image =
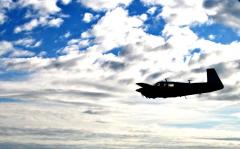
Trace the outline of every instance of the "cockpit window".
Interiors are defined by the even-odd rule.
[[[155,86],[164,87],[174,87],[174,83],[164,82],[159,82],[155,84]]]
[[[164,86],[164,83],[163,82],[159,82],[154,85],[156,86]]]

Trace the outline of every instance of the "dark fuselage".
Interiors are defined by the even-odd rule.
[[[165,86],[154,86],[147,84],[143,87],[137,90],[137,91],[148,98],[152,98],[163,97],[163,98],[170,97],[184,96],[189,95],[205,93],[214,91],[222,89],[223,87],[220,86],[216,88],[216,87],[211,85],[207,83],[190,83],[172,82],[167,82]]]
[[[163,81],[155,83],[157,84],[152,85],[144,83],[136,83],[142,88],[140,88],[135,91],[139,92],[144,96],[148,98],[154,98],[161,97],[165,98],[170,97],[184,96],[189,95],[198,94],[210,92],[222,89],[224,86],[221,81],[216,72],[214,68],[211,68],[207,69],[207,82],[193,83],[173,82]]]

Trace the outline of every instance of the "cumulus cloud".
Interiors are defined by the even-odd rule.
[[[152,15],[156,12],[157,8],[158,7],[152,7],[148,9],[147,13],[151,14]]]
[[[170,25],[176,25],[180,26],[185,25],[190,25],[198,23],[203,23],[207,21],[208,21],[208,16],[205,10],[202,6],[203,2],[203,0],[194,1],[194,0],[187,1],[187,0],[178,1],[178,0],[169,1],[165,0],[141,0],[144,4],[149,5],[162,5],[163,7],[162,12],[158,15],[162,17],[163,17],[166,22]],[[190,13],[193,12],[195,13]]]
[[[159,14],[168,24],[172,25],[176,25],[180,26],[185,25],[190,25],[206,23],[206,22],[210,23],[212,22],[221,23],[233,28],[238,29],[239,29],[239,19],[238,12],[240,9],[239,2],[236,0],[225,0],[221,1],[217,0],[205,0],[193,1],[195,0],[188,1],[184,0],[180,1],[175,0],[171,1],[157,0],[141,0],[145,5],[154,6],[155,6],[159,5],[163,6],[162,12]],[[196,13],[190,13],[194,11]],[[152,8],[154,11],[154,7]]]
[[[83,21],[87,23],[91,22],[93,18],[93,14],[89,13],[85,13],[83,19]]]
[[[61,0],[61,2],[65,5],[69,5],[67,4],[71,3],[72,0]]]
[[[163,43],[163,39],[161,37],[153,36],[149,35],[145,33],[142,27],[144,23],[144,21],[138,16],[129,17],[127,11],[120,7],[117,8],[111,11],[107,12],[105,16],[101,18],[91,31],[92,35],[96,36],[95,43],[99,44],[99,49],[106,51],[110,50],[115,47],[125,46],[129,44],[145,43],[153,47]]]
[[[29,1],[25,0],[21,0],[16,3],[16,5],[17,7],[22,8],[27,8],[28,10],[26,14],[25,15],[26,18],[32,18],[31,21],[19,26],[15,27],[14,32],[15,33],[19,33],[25,31],[30,31],[34,29],[39,26],[59,27],[60,27],[64,20],[63,19],[64,16],[59,14],[61,10],[57,5],[57,0],[49,1],[43,1],[35,0]]]
[[[0,13],[0,24],[2,24],[6,21],[6,17],[4,13]]]
[[[38,47],[43,43],[40,41],[36,41],[35,39],[31,38],[25,38],[17,40],[14,42],[14,45],[22,45],[20,46],[35,48],[33,47]]]
[[[14,29],[14,32],[17,33],[24,31],[24,30],[29,31],[38,26],[38,24],[39,24],[37,19],[33,19],[33,20],[30,21],[32,22],[27,23],[22,26],[19,26]]]
[[[59,26],[63,23],[63,19],[61,18],[57,18],[45,17],[41,17],[37,19],[32,19],[31,21],[20,26],[17,26],[14,30],[15,33],[19,33],[25,31],[30,31],[39,26],[44,26],[57,27],[61,27]]]
[[[31,1],[27,0],[22,0],[18,1],[19,8],[20,7],[29,7],[33,9],[35,11],[40,15],[42,16],[52,14],[54,14],[60,11],[61,10],[57,5],[57,0],[46,1],[32,0]]]
[[[60,50],[59,53],[66,54],[75,54],[79,53],[80,50],[85,49],[88,47],[89,47],[91,41],[88,39],[70,39],[72,40],[68,41],[67,46]]]
[[[0,56],[3,57],[22,57],[27,56],[25,57],[33,56],[34,54],[33,52],[29,51],[16,48],[15,48],[13,43],[8,41],[0,41]]]
[[[71,35],[71,33],[69,32],[67,32],[64,34],[64,38],[69,38]]]
[[[9,10],[15,7],[14,2],[13,4],[12,0],[3,0],[1,1],[0,12],[0,25],[4,23],[5,23],[8,18],[5,13]]]
[[[236,51],[240,43],[236,41],[229,44],[226,44],[216,43],[208,40],[200,39],[196,41],[195,46],[202,49],[202,53],[200,53],[200,54],[195,64],[196,68],[197,67],[200,65],[208,66],[209,65],[218,63],[223,62],[227,62],[232,61],[239,60],[239,55],[238,57],[235,53],[234,55],[234,51]]]
[[[170,22],[165,27],[163,31],[163,37],[151,35],[143,31],[144,21],[143,16],[128,16],[128,13],[124,8],[118,7],[106,13],[93,28],[82,34],[83,39],[72,39],[68,42],[67,46],[59,50],[60,53],[66,54],[56,59],[48,60],[49,64],[45,61],[42,61],[37,58],[35,60],[40,62],[35,64],[33,62],[30,66],[30,61],[35,59],[27,61],[23,59],[17,59],[13,62],[5,61],[6,66],[11,66],[12,69],[24,69],[32,66],[38,68],[40,67],[43,72],[48,74],[49,72],[64,75],[68,74],[67,72],[71,72],[74,78],[78,77],[83,78],[89,81],[93,79],[94,81],[109,80],[117,84],[120,82],[133,82],[146,80],[152,83],[158,79],[165,79],[162,77],[169,75],[169,74],[161,73],[170,70],[177,71],[191,69],[201,66],[209,66],[218,63],[225,56],[225,61],[236,60],[238,59],[237,55],[224,53],[219,55],[220,51],[226,51],[219,47],[231,48],[230,46],[218,44],[198,38],[191,30],[188,26],[184,27],[175,25]],[[110,53],[105,53],[117,47],[123,48],[118,57]],[[189,52],[195,48],[201,48],[202,50],[199,56],[195,55],[190,55]],[[43,79],[46,80],[50,80],[53,76],[49,76]],[[232,43],[232,47],[237,47],[238,43]],[[206,57],[202,60],[201,54],[206,55]],[[184,56],[189,57],[187,61],[184,61]],[[219,59],[211,58],[211,54],[213,58],[218,55]],[[130,85],[129,88],[133,89],[135,85]],[[55,78],[64,80],[61,76]],[[89,40],[89,37],[94,37],[94,39]],[[214,49],[219,49],[218,51],[212,50],[214,46]],[[169,6],[173,6],[173,4],[168,4]],[[82,49],[86,49],[86,51],[81,51]],[[157,66],[153,67],[149,68],[149,66]],[[116,70],[120,74],[116,74]],[[134,78],[130,76],[134,74]],[[174,78],[174,73],[171,74]],[[144,73],[141,72],[145,69]],[[215,59],[214,63],[212,59]]]
[[[61,18],[55,18],[50,20],[49,20],[48,24],[50,25],[48,26],[55,27],[61,27],[59,26],[63,23],[63,19]]]
[[[133,1],[131,0],[117,0],[113,1],[103,0],[94,0],[90,1],[86,0],[79,0],[77,1],[87,7],[92,8],[92,9],[97,11],[110,10],[117,7],[117,6],[122,5],[127,6]]]
[[[9,42],[7,41],[1,41],[0,44],[1,45],[0,48],[1,46],[0,55],[2,55],[14,49],[13,45]]]
[[[213,40],[217,37],[216,36],[211,34],[207,37],[211,40]]]
[[[207,10],[208,14],[211,18],[214,21],[218,23],[222,23],[228,26],[235,28],[239,30],[240,18],[238,14],[238,13],[240,9],[239,1],[235,0],[221,0],[223,1],[215,0],[206,0],[203,5]]]

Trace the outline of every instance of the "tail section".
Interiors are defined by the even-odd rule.
[[[224,87],[224,86],[221,81],[214,68],[210,68],[208,69],[207,70],[207,82],[209,86],[210,84],[210,87],[218,90],[219,89],[225,88]]]

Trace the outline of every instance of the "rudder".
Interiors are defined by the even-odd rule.
[[[207,83],[212,87],[217,88],[215,89],[220,89],[224,88],[224,87],[217,73],[214,68],[210,68],[208,69],[207,70]]]

